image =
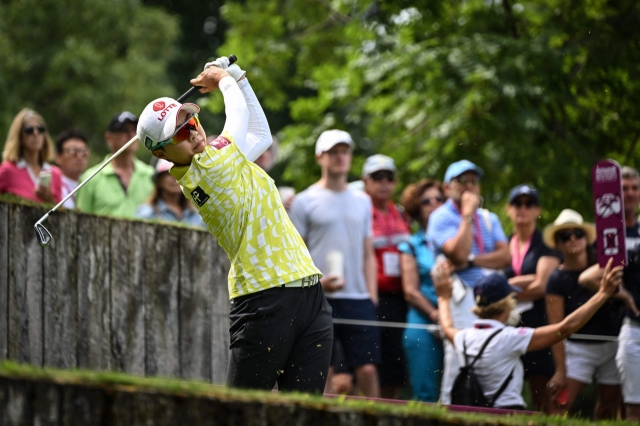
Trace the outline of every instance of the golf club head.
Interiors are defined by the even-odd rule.
[[[34,225],[36,236],[40,245],[44,247],[48,246],[52,240],[52,234],[39,222]]]

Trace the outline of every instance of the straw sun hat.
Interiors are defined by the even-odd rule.
[[[543,234],[543,240],[546,245],[551,248],[556,248],[555,234],[560,230],[569,229],[580,228],[584,230],[589,244],[592,244],[596,239],[596,230],[594,224],[586,222],[584,222],[583,217],[577,212],[571,209],[564,209],[552,224],[547,225],[544,229]]]

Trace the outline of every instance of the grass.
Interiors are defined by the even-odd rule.
[[[41,368],[7,361],[0,364],[0,377],[41,381],[48,381],[63,385],[64,384],[119,388],[131,391],[135,390],[219,399],[223,401],[238,401],[253,402],[260,401],[267,404],[286,404],[299,405],[318,410],[342,410],[365,411],[371,414],[391,414],[399,416],[416,416],[449,421],[453,424],[518,425],[561,425],[565,426],[594,424],[588,420],[558,417],[513,415],[500,416],[481,413],[459,413],[449,412],[446,407],[435,404],[424,404],[416,402],[409,402],[405,405],[389,404],[383,402],[337,398],[333,399],[303,394],[287,394],[262,391],[252,391],[232,389],[221,386],[215,386],[205,382],[180,380],[163,378],[147,378],[115,372],[101,372],[81,370],[63,370],[48,368]],[[602,425],[629,425],[632,423],[621,421],[598,422]]]

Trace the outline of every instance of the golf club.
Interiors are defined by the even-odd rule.
[[[63,199],[34,224],[35,233],[40,245],[43,247],[49,245],[53,238],[51,234],[42,223],[55,211],[61,206],[81,188],[115,158],[128,148],[131,145],[139,139],[135,136],[108,159],[94,172],[83,181]],[[195,93],[201,89],[202,87],[194,86],[177,99],[178,102],[182,103]],[[233,53],[229,57],[229,66],[237,61],[237,58]]]

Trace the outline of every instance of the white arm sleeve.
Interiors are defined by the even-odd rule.
[[[249,113],[248,129],[245,147],[241,149],[249,161],[254,161],[272,145],[272,139],[270,129],[264,112],[248,80],[246,78],[238,83],[248,107]]]
[[[227,132],[233,137],[233,141],[240,150],[246,155],[246,145],[249,117],[249,110],[241,90],[235,80],[231,76],[226,76],[219,81],[219,87],[223,95],[225,106],[226,119],[222,134]]]

